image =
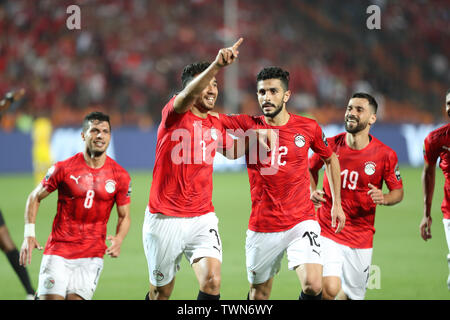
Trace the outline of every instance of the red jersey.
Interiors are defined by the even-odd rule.
[[[162,110],[162,119],[158,129],[155,162],[148,206],[151,213],[160,213],[164,215],[182,217],[192,217],[202,215],[214,211],[212,200],[212,194],[213,186],[212,182],[213,162],[217,147],[227,149],[233,147],[233,139],[226,135],[225,131],[217,118],[209,115],[204,119],[193,114],[190,110],[181,114],[176,112],[173,105],[175,99],[175,95]]]
[[[316,219],[313,205],[310,199],[310,184],[308,168],[308,151],[310,147],[323,158],[328,158],[332,155],[332,151],[326,143],[322,130],[315,120],[291,114],[288,122],[282,126],[271,126],[266,123],[264,116],[257,116],[239,115],[229,116],[220,114],[220,120],[226,128],[236,130],[240,128],[245,131],[252,129],[273,129],[277,130],[279,140],[274,150],[268,153],[264,151],[264,155],[260,158],[260,151],[254,162],[251,153],[246,155],[246,160],[251,191],[252,208],[248,228],[253,231],[260,232],[278,232],[290,229],[301,221]]]
[[[346,133],[342,133],[328,139],[329,143],[339,160],[341,171],[341,204],[346,216],[345,228],[337,235],[331,226],[331,211],[332,203],[330,187],[326,172],[323,179],[324,197],[326,201],[317,211],[321,230],[321,235],[341,244],[354,248],[373,248],[374,225],[376,205],[368,193],[369,189],[369,183],[381,189],[384,180],[389,190],[402,188],[402,180],[399,172],[397,155],[393,150],[371,135],[369,144],[363,150],[356,150],[349,147],[346,142]],[[322,167],[323,163],[315,153],[310,157],[310,167],[312,171],[317,171]]]
[[[447,124],[429,133],[424,142],[424,159],[430,164],[435,164],[439,157],[440,161],[439,165],[443,172],[445,178],[444,193],[444,198],[441,207],[445,219],[450,219],[450,146],[450,124]]]
[[[49,169],[47,174],[42,181],[44,188],[49,192],[58,191],[57,213],[54,220],[52,229],[43,254],[52,255],[58,255],[68,259],[98,257],[102,258],[107,247],[105,243],[107,226],[111,211],[115,203],[120,206],[130,203],[131,181],[128,173],[112,159],[107,156],[105,163],[101,168],[94,169],[88,166],[81,152],[74,156],[57,163]]]

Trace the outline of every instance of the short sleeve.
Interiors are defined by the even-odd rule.
[[[174,124],[178,122],[183,115],[176,112],[174,108],[174,101],[176,97],[176,95],[174,95],[170,100],[164,107],[162,111],[161,125],[165,128],[169,128],[170,127]]]
[[[117,206],[122,206],[130,203],[131,201],[131,196],[132,190],[131,179],[129,175],[125,170],[121,175],[118,190],[116,194],[116,202]]]
[[[320,158],[325,159],[330,158],[333,152],[330,146],[329,145],[328,141],[320,126],[315,122],[315,127],[313,140],[311,144],[311,148]]]
[[[389,190],[398,189],[402,188],[403,187],[402,180],[399,168],[398,159],[396,153],[393,151],[391,149],[387,157],[387,163],[385,167],[384,175],[383,179],[384,179]]]
[[[59,184],[62,180],[63,174],[63,169],[59,162],[49,168],[45,176],[41,182],[44,188],[50,193],[54,191],[58,188]]]
[[[424,140],[424,144],[423,149],[424,159],[427,163],[434,164],[435,164],[439,156],[439,153],[433,146],[431,133],[427,135],[427,136]]]

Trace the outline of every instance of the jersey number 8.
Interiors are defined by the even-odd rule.
[[[90,209],[92,207],[93,203],[93,199],[95,194],[94,190],[88,190],[86,194],[85,202],[84,203],[84,207],[88,209]]]

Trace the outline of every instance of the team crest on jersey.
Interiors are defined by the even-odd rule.
[[[369,176],[374,174],[376,170],[375,171],[376,166],[377,165],[373,162],[370,161],[365,163],[364,171],[368,176],[369,174]]]
[[[301,148],[302,147],[305,145],[306,141],[304,136],[300,134],[297,134],[294,138],[294,142],[296,146]]]
[[[48,180],[54,172],[55,170],[55,166],[53,166],[49,168],[45,176],[45,181],[49,181]]]
[[[114,186],[116,185],[115,181],[111,180],[107,180],[105,184],[105,189],[108,193],[112,193],[114,192],[116,187]]]
[[[402,180],[401,179],[401,177],[398,162],[397,165],[395,167],[394,172],[398,181]]]

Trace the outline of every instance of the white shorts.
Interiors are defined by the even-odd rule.
[[[449,253],[448,257],[450,260],[450,219],[443,219],[444,228],[446,237],[447,243],[449,249]]]
[[[215,258],[222,262],[222,249],[220,237],[218,230],[218,219],[213,211],[201,216],[184,218],[167,216],[158,213],[154,214],[150,213],[147,207],[143,227],[143,244],[148,266],[150,283],[158,287],[163,286],[171,282],[177,272],[180,268],[179,264],[183,253],[191,265],[197,258],[208,257]]]
[[[293,271],[297,266],[308,263],[322,264],[320,240],[320,226],[318,222],[313,220],[307,220],[301,222],[290,229],[285,231],[266,233],[247,230],[246,247],[246,260],[248,280],[251,284],[257,284],[264,283],[279,272],[284,253],[286,250],[288,261],[288,268]]]
[[[363,249],[352,248],[338,243],[328,238],[321,236],[322,251],[323,257],[323,277],[331,276],[340,277],[343,292],[352,300],[364,300],[369,275],[373,248]]]
[[[90,258],[68,259],[55,255],[43,255],[40,268],[38,290],[38,296],[42,295],[53,294],[59,295],[65,298],[67,294],[76,294],[86,300],[91,300],[96,288],[103,266],[103,259],[98,257]]]

